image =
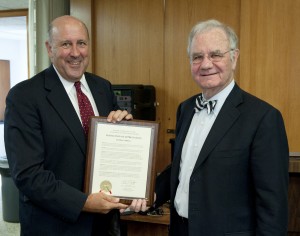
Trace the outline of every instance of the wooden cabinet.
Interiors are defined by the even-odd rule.
[[[289,170],[290,174],[289,189],[289,194],[288,198],[289,202],[289,226],[288,228],[289,234],[287,235],[292,236],[300,236],[300,153],[291,153]]]
[[[146,216],[135,213],[131,215],[125,216],[121,216],[123,235],[121,236],[168,236],[168,229],[170,220],[169,217],[169,210],[167,207],[163,207],[164,215],[160,216]]]

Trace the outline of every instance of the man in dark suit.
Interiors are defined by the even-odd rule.
[[[174,146],[174,155],[172,164],[157,178],[156,188],[157,204],[170,199],[171,211],[170,235],[221,236],[227,235],[246,236],[273,236],[286,235],[288,218],[288,163],[289,157],[288,144],[283,119],[279,111],[265,102],[247,93],[238,87],[234,80],[234,73],[239,55],[237,36],[231,28],[215,20],[211,20],[198,23],[192,30],[189,37],[188,51],[193,79],[201,89],[203,93],[192,97],[180,104],[177,113],[176,136]]]
[[[119,209],[124,209],[129,206],[120,203],[119,199],[100,192],[87,195],[83,191],[86,158],[87,138],[82,125],[85,119],[81,117],[81,109],[78,104],[77,93],[74,83],[80,81],[82,92],[87,96],[92,108],[94,115],[107,116],[108,122],[117,122],[123,119],[132,119],[132,115],[119,109],[110,83],[101,77],[85,72],[89,61],[89,39],[88,30],[82,21],[70,16],[63,16],[56,19],[51,23],[49,31],[49,39],[46,45],[52,65],[29,80],[20,83],[10,90],[6,100],[7,104],[5,115],[5,145],[12,176],[20,192],[20,213],[21,235],[73,235],[119,235]],[[145,206],[145,201],[134,200],[130,207],[137,211]]]

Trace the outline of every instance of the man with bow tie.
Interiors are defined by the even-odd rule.
[[[208,20],[194,26],[189,36],[188,52],[193,79],[203,93],[191,97],[179,105],[177,113],[176,136],[172,164],[158,176],[156,186],[156,206],[170,199],[171,214],[170,229],[170,235],[222,236],[226,235],[253,236],[273,236],[286,235],[288,218],[288,167],[289,155],[287,138],[282,116],[278,110],[265,102],[243,91],[235,82],[234,75],[239,54],[238,43],[238,38],[231,28],[215,20]]]

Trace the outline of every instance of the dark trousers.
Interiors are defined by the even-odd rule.
[[[174,209],[172,213],[172,218],[170,224],[170,228],[169,235],[172,236],[187,236],[188,234],[188,219],[183,217],[179,216],[175,209]]]
[[[120,221],[120,215],[119,210],[113,210],[106,214],[95,214],[92,232],[92,236],[120,236],[121,234]]]

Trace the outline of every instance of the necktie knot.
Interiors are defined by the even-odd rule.
[[[76,91],[81,90],[81,82],[80,81],[76,81],[74,84],[74,85],[76,89]]]
[[[216,105],[217,101],[218,100],[213,100],[209,101],[205,100],[202,93],[196,98],[196,99],[195,112],[198,112],[206,108],[207,110],[207,114],[210,114],[214,109]]]

